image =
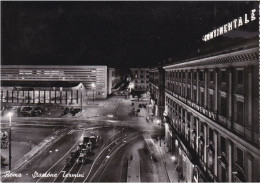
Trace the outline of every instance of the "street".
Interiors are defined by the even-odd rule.
[[[126,100],[124,96],[115,96],[103,101],[99,101],[98,105],[84,106],[83,111],[78,117],[72,118],[38,118],[14,117],[12,125],[13,140],[12,149],[13,162],[12,165],[14,174],[20,174],[22,177],[8,177],[2,172],[2,180],[5,182],[98,182],[139,181],[157,181],[154,177],[155,172],[146,143],[145,138],[153,136],[160,136],[160,126],[146,121],[147,109],[142,108],[139,116],[128,116],[132,108],[137,108],[139,103],[132,105],[132,101]],[[91,133],[97,135],[97,144],[91,153],[83,163],[77,163],[76,159],[71,156],[71,153],[76,151],[77,147],[85,133]],[[28,149],[21,153],[18,147],[26,143],[26,139],[32,139],[33,147],[38,151],[30,156],[33,150]],[[19,160],[22,156],[26,156],[31,157],[23,161],[20,166],[15,166],[17,161],[13,160]],[[2,127],[7,130],[8,128],[6,120],[1,122]],[[36,146],[42,141],[51,141],[41,146]],[[25,136],[21,135],[17,136],[18,132],[27,134]],[[8,161],[8,154],[6,148],[6,161]],[[39,138],[40,131],[42,131],[42,138]],[[20,156],[17,156],[15,152],[19,152]]]

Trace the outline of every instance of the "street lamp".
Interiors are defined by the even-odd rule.
[[[83,100],[82,97],[82,93],[83,87],[81,85],[81,113],[82,111],[82,104]]]
[[[91,85],[93,89],[93,104],[94,102],[94,90],[96,86],[95,83],[91,83],[93,84]]]
[[[9,169],[11,172],[11,157],[12,159],[11,152],[11,118],[13,115],[12,111],[11,113],[10,111],[7,115],[9,118]]]

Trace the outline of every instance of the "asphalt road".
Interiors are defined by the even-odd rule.
[[[94,107],[90,109],[95,111],[97,116],[90,119],[83,115],[79,118],[75,119],[62,119],[16,118],[12,124],[21,128],[31,126],[42,128],[63,128],[67,129],[66,134],[56,142],[50,146],[40,150],[42,151],[14,173],[21,173],[22,177],[3,178],[3,182],[123,182],[127,180],[127,173],[129,157],[134,152],[138,152],[138,156],[142,157],[142,167],[148,170],[141,173],[146,176],[141,180],[153,180],[151,172],[151,164],[145,143],[144,136],[149,135],[159,135],[160,131],[158,126],[147,123],[144,116],[129,117],[128,113],[131,108],[131,102],[126,100],[122,97],[116,96],[103,103],[103,107]],[[83,164],[77,164],[75,159],[71,158],[70,153],[76,150],[77,145],[82,141],[82,135],[87,131],[91,131],[99,136],[97,146],[92,153]],[[114,114],[112,118],[107,117],[108,114]],[[99,115],[107,116],[105,118],[97,117]],[[49,176],[39,176],[45,173]],[[116,117],[120,114],[120,119]],[[6,126],[3,122],[1,126]]]

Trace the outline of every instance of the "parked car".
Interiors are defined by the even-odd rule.
[[[20,112],[19,110],[18,116],[27,117],[35,115],[34,114],[33,110],[32,112],[32,107],[22,106]]]

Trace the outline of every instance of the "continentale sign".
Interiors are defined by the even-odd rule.
[[[214,38],[224,34],[234,29],[235,29],[255,20],[256,20],[256,15],[255,17],[256,9],[252,9],[249,14],[245,14],[241,17],[239,17],[228,23],[212,31],[202,37],[202,40],[205,42],[210,40]]]

